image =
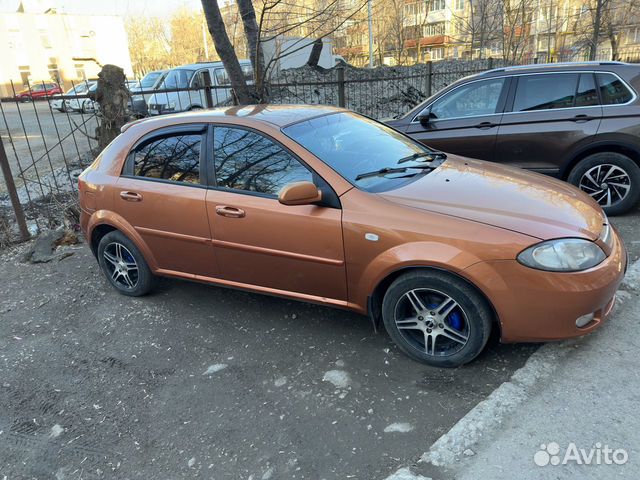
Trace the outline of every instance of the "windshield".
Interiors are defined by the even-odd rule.
[[[310,119],[284,128],[283,132],[331,167],[351,183],[366,191],[382,191],[396,188],[417,176],[428,172],[426,160],[432,160],[433,151],[388,127],[368,118],[349,112],[343,112]]]
[[[194,73],[194,70],[177,69],[179,70],[173,70],[168,73],[163,82],[162,87],[167,89],[180,88],[187,88],[190,80]]]
[[[153,87],[158,79],[162,74],[162,72],[152,72],[148,74],[140,81],[140,87],[144,89]]]

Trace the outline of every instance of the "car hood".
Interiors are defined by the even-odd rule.
[[[577,237],[596,240],[599,236],[606,218],[602,210],[594,200],[573,186],[556,179],[519,169],[448,154],[448,159],[434,171],[400,188],[379,194],[389,201],[424,210],[461,218],[499,227],[544,240],[565,237]]]

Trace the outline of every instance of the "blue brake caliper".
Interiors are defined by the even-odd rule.
[[[448,324],[456,330],[461,331],[463,330],[463,321],[462,317],[459,312],[453,310],[448,316]],[[429,304],[427,308],[432,309],[437,308],[438,304]]]

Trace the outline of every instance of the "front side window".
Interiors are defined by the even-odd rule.
[[[578,82],[579,74],[550,74],[528,75],[518,77],[518,83],[513,107],[513,111],[527,111],[542,110],[573,107]]]
[[[238,128],[222,127],[214,127],[214,163],[216,182],[218,187],[277,196],[282,187],[289,183],[301,181],[312,181],[312,173],[292,155],[275,142],[264,136],[255,132]]]
[[[133,155],[133,175],[140,177],[194,184],[200,184],[200,157],[202,134],[198,133],[174,133],[151,139],[137,147]]]
[[[603,105],[608,105],[623,104],[629,102],[633,98],[633,94],[629,90],[619,78],[612,74],[606,73],[600,73],[596,74]]]
[[[430,112],[431,118],[435,120],[473,116],[494,114],[505,82],[505,78],[498,78],[472,82],[455,89],[439,99],[432,106]]]

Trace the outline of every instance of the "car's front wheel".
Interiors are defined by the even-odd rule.
[[[402,351],[417,361],[437,367],[455,367],[470,362],[482,351],[489,337],[491,328],[492,312],[485,299],[464,281],[451,274],[434,270],[416,270],[403,275],[396,279],[388,289],[383,300],[383,319],[387,332]]]
[[[640,199],[640,167],[630,158],[622,154],[613,152],[602,152],[587,156],[576,165],[569,175],[568,181],[582,190],[593,198],[603,209],[607,215],[618,215],[626,212],[635,206]]]
[[[100,241],[98,247],[98,262],[104,274],[108,280],[120,293],[130,296],[143,296],[153,289],[155,279],[142,254],[133,242],[119,231],[112,231],[104,236]]]

